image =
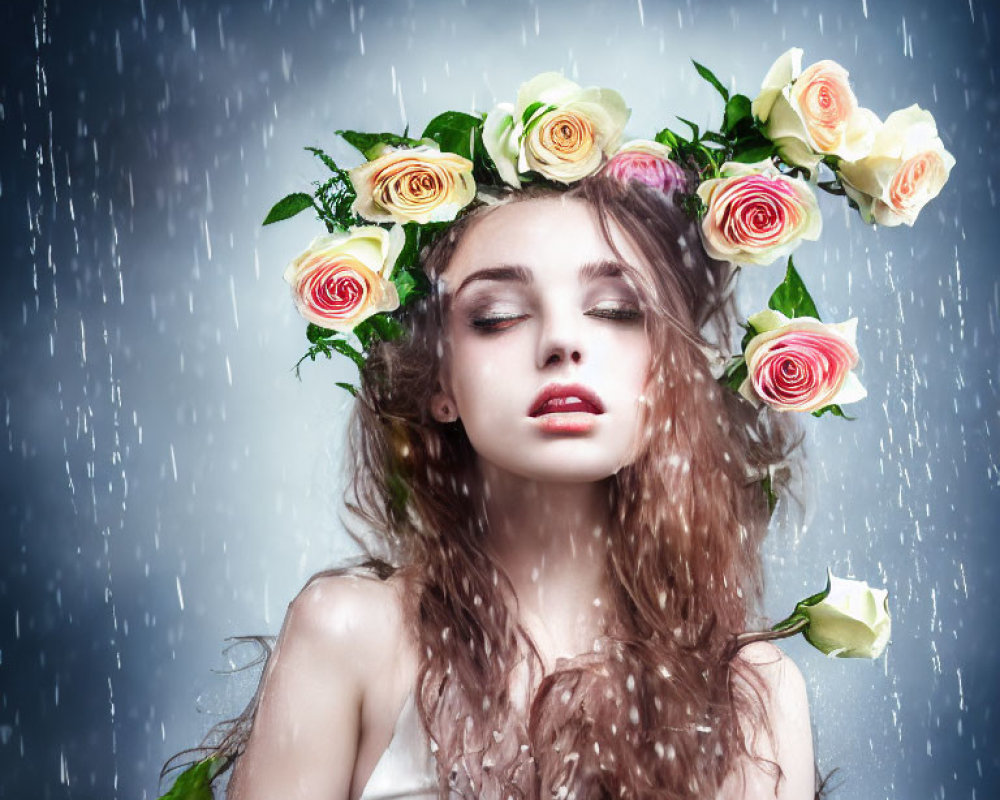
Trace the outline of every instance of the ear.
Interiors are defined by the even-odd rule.
[[[443,389],[441,389],[439,383],[439,389],[431,396],[431,413],[435,420],[442,423],[450,423],[455,422],[458,418],[458,412],[457,405],[453,397]]]

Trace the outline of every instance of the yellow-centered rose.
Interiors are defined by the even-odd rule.
[[[616,152],[630,112],[621,95],[612,90],[595,87],[583,88],[553,71],[535,76],[520,87],[516,105],[506,103],[498,105],[486,117],[483,132],[484,145],[504,181],[513,187],[519,187],[523,173],[534,171],[553,181],[568,184],[594,173]]]
[[[472,174],[473,163],[462,156],[442,151],[429,145],[421,145],[413,148],[397,149],[388,147],[376,158],[351,170],[349,174],[357,196],[353,210],[365,219],[374,222],[421,223],[451,221],[475,197],[476,187]]]
[[[873,144],[875,132],[881,122],[871,110],[860,107],[848,81],[848,71],[832,60],[821,61],[801,70],[802,49],[792,47],[774,63],[764,79],[760,93],[752,104],[752,111],[765,125],[766,134],[776,145],[782,158],[787,163],[804,167],[812,172],[825,155],[834,155],[847,160],[856,160],[867,155]]]
[[[865,221],[890,226],[902,224],[913,225],[924,205],[938,195],[950,175],[955,159],[945,148],[938,134],[933,116],[915,104],[890,114],[876,134],[873,146],[868,156],[855,162],[840,163],[839,172],[845,191],[856,202]]]

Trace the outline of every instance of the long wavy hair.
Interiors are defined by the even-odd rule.
[[[373,347],[365,365],[349,428],[347,507],[357,522],[347,527],[369,557],[367,564],[381,579],[395,573],[412,583],[404,613],[418,641],[417,710],[435,746],[441,798],[688,798],[712,796],[736,765],[749,757],[780,781],[779,765],[753,755],[755,737],[771,735],[764,709],[763,684],[751,663],[737,657],[735,636],[755,621],[762,590],[761,544],[769,526],[771,504],[761,480],[791,463],[801,437],[787,416],[756,408],[714,379],[713,356],[730,352],[736,325],[732,266],[707,257],[694,222],[669,198],[647,186],[594,176],[563,190],[547,189],[513,191],[503,202],[524,202],[552,194],[585,202],[613,251],[612,227],[622,231],[651,269],[626,271],[640,295],[653,358],[637,457],[607,481],[611,527],[602,537],[613,614],[592,651],[560,662],[545,675],[540,653],[519,620],[512,582],[488,552],[490,528],[477,478],[476,455],[460,422],[441,424],[429,413],[443,356],[448,304],[440,282],[463,236],[492,206],[481,206],[456,221],[421,258],[432,290],[400,314],[406,335]],[[241,752],[256,709],[256,697],[215,749],[231,758]],[[771,492],[785,494],[781,480],[772,480]]]

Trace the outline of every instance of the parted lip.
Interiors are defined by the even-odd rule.
[[[545,386],[536,397],[529,410],[529,416],[533,417],[540,416],[546,403],[554,399],[577,398],[581,403],[583,407],[579,407],[579,404],[574,404],[574,408],[565,410],[597,414],[604,414],[604,406],[597,394],[587,387],[580,384],[560,384],[552,383]],[[563,409],[554,408],[543,413],[559,412]]]

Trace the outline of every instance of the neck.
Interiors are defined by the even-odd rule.
[[[558,657],[568,657],[592,650],[594,639],[602,633],[608,604],[606,541],[610,531],[609,480],[589,483],[548,483],[525,479],[481,462],[480,467],[489,532],[487,549],[511,579],[517,600],[519,620],[540,648],[547,670]]]

